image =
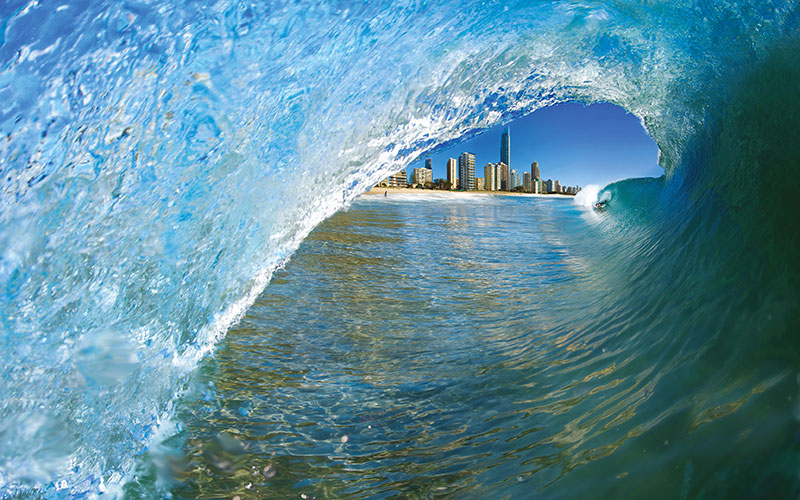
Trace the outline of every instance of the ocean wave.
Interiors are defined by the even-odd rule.
[[[780,356],[796,355],[796,343],[785,330],[798,315],[784,305],[797,299],[798,270],[796,221],[797,63],[798,6],[796,2],[678,2],[647,4],[632,2],[475,3],[453,2],[285,3],[97,2],[81,5],[9,1],[0,6],[0,146],[1,194],[0,270],[3,343],[0,398],[0,488],[7,496],[80,497],[115,490],[131,473],[133,460],[171,413],[190,373],[267,284],[271,275],[317,224],[383,177],[426,153],[472,136],[493,125],[561,101],[612,102],[637,115],[658,144],[666,177],[657,181],[623,181],[604,188],[613,196],[614,236],[627,235],[634,257],[661,255],[663,265],[626,270],[647,278],[658,271],[695,283],[698,268],[724,283],[728,272],[774,324],[756,336],[727,338],[721,351],[741,356],[763,341]]]

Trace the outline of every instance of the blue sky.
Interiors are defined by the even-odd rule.
[[[659,177],[665,172],[657,163],[658,147],[643,128],[638,118],[617,106],[605,103],[586,106],[575,103],[565,103],[542,109],[504,125],[498,125],[471,139],[428,156],[433,159],[433,178],[446,178],[445,164],[448,158],[457,158],[461,152],[467,151],[476,154],[476,177],[483,177],[483,168],[487,162],[499,162],[501,134],[507,124],[511,130],[511,167],[521,174],[530,170],[531,161],[538,161],[542,178],[559,179],[564,186],[596,184],[603,185],[616,180],[637,177]],[[409,177],[413,168],[424,166],[423,156],[407,169]]]

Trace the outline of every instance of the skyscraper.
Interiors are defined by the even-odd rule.
[[[501,139],[500,162],[501,162],[510,167],[511,166],[510,157],[510,130],[508,126],[502,135]]]
[[[457,161],[453,158],[449,158],[447,162],[446,171],[447,182],[450,184],[450,189],[453,190],[457,188],[456,182],[457,176]]]
[[[487,163],[484,169],[485,176],[484,179],[484,189],[488,191],[498,191],[505,190],[505,182],[502,181],[502,174],[507,176],[508,168],[504,164],[497,162],[499,163]]]
[[[533,179],[540,179],[540,173],[539,169],[538,162],[535,161],[531,163],[531,175]]]
[[[498,179],[499,190],[510,191],[509,174],[509,169],[508,165],[500,161],[497,165],[498,165],[500,173]]]
[[[495,175],[496,171],[496,167],[495,164],[487,163],[484,168],[484,178],[485,180],[484,189],[488,191],[496,191],[496,179]]]
[[[523,183],[524,191],[527,192],[532,192],[532,178],[531,173],[527,172],[523,172]]]
[[[466,152],[460,155],[458,160],[459,176],[459,189],[468,191],[475,190],[475,154]]]
[[[513,191],[516,187],[520,186],[521,184],[520,178],[516,170],[511,169],[509,175],[509,191]]]

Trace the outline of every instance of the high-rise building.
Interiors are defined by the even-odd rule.
[[[402,170],[392,175],[387,179],[387,183],[389,187],[400,187],[404,188],[407,187],[408,182],[407,178],[407,174],[405,170]]]
[[[517,187],[521,185],[520,178],[516,170],[511,169],[510,172],[509,176],[510,182],[510,186],[509,191],[512,191]]]
[[[459,156],[458,162],[459,184],[459,189],[467,191],[475,190],[475,156],[473,153],[465,152]]]
[[[501,162],[510,167],[511,166],[510,157],[510,130],[508,126],[502,135],[501,139],[500,162]]]
[[[535,161],[531,163],[531,175],[533,179],[540,179],[540,172],[538,164],[539,163]]]
[[[432,171],[432,160],[431,158],[427,158],[425,161],[425,168]]]
[[[532,178],[531,173],[527,172],[523,172],[523,187],[525,192],[532,192]]]
[[[483,189],[484,191],[484,178],[479,177],[475,179],[476,190],[482,191]]]
[[[509,185],[509,169],[508,165],[502,162],[497,163],[499,174],[498,179],[498,190],[508,191],[510,190]]]
[[[450,185],[450,189],[453,190],[457,188],[457,161],[453,158],[449,158],[447,162],[446,171],[447,181]]]
[[[549,193],[555,192],[554,187],[554,182],[550,179],[548,179],[545,184],[545,187],[544,192]]]
[[[496,191],[496,168],[495,164],[487,163],[484,168],[484,176],[485,182],[484,189],[488,191]]]
[[[412,183],[417,184],[424,185],[428,182],[432,182],[432,171],[426,168],[414,168],[412,175]]]
[[[496,191],[505,190],[505,183],[502,181],[503,175],[508,175],[507,170],[508,170],[506,165],[498,162],[499,163],[487,163],[484,169],[485,176],[484,185],[484,189],[490,191]]]
[[[562,192],[560,182],[557,180],[555,180],[554,183],[554,192],[559,193],[561,193]]]

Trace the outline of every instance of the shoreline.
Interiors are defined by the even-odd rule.
[[[383,196],[385,191],[388,195],[399,194],[424,195],[432,194],[441,195],[468,196],[478,194],[483,195],[506,196],[535,197],[573,199],[575,195],[563,194],[556,193],[552,194],[529,193],[519,192],[495,191],[465,191],[443,190],[426,189],[404,188],[380,188],[374,187],[358,196]]]

